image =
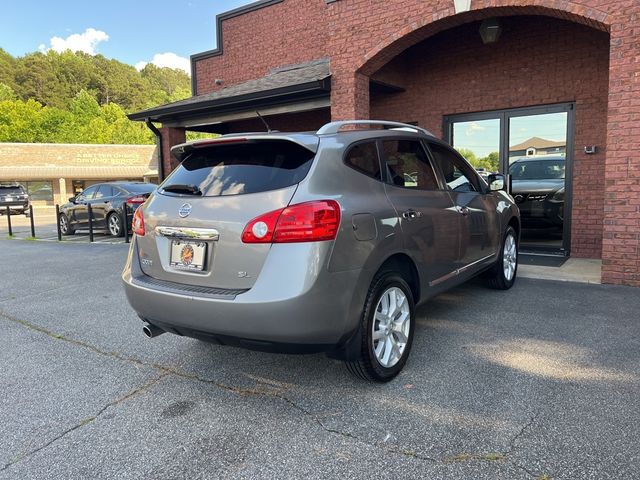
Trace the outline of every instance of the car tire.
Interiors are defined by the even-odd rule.
[[[506,290],[511,288],[515,282],[517,273],[518,261],[518,237],[513,227],[508,227],[506,231],[502,242],[499,256],[497,261],[493,267],[485,273],[485,277],[490,288],[501,290]]]
[[[59,226],[61,234],[66,236],[73,235],[75,234],[75,230],[71,226],[67,217],[65,214],[60,214],[58,222],[59,222]]]
[[[415,308],[412,290],[402,276],[397,273],[388,271],[377,274],[369,288],[364,307],[359,331],[360,351],[359,357],[355,360],[346,362],[347,369],[354,375],[368,381],[387,382],[394,378],[402,370],[410,353],[415,326]]]
[[[123,227],[121,217],[115,212],[111,212],[107,217],[107,227],[109,232],[111,236],[116,237],[123,237]]]

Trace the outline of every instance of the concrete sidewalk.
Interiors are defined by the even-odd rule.
[[[598,259],[590,259],[570,258],[560,267],[551,267],[532,265],[524,265],[520,264],[518,267],[518,276],[525,278],[572,282],[595,284],[601,284],[601,273],[602,261]]]

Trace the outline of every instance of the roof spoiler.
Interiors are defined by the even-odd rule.
[[[433,134],[427,130],[413,125],[398,122],[374,120],[349,120],[347,121],[338,121],[327,123],[316,132],[317,135],[329,135],[338,133],[344,126],[353,125],[380,126],[386,129],[390,129],[410,131],[417,133],[422,133],[433,137]]]

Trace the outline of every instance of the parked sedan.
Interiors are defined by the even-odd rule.
[[[324,352],[346,361],[351,372],[367,380],[388,381],[400,372],[408,358],[417,320],[415,306],[481,273],[493,288],[507,290],[515,283],[520,222],[517,206],[504,190],[505,177],[493,173],[486,183],[456,151],[419,127],[402,124],[361,120],[329,123],[315,133],[284,133],[238,134],[174,146],[171,153],[182,162],[133,217],[134,238],[123,274],[127,299],[144,323],[143,330],[150,338],[165,332],[226,344],[284,352]],[[355,124],[371,124],[369,130],[343,130]],[[384,124],[389,130],[372,128]]]
[[[127,211],[127,219],[131,217],[136,210],[149,196],[155,189],[157,185],[141,182],[112,182],[92,185],[76,196],[69,199],[69,203],[61,206],[59,220],[60,230],[63,235],[73,235],[77,229],[89,229],[89,204],[91,208],[93,227],[97,229],[106,229],[113,236],[118,237],[124,235],[124,212]]]
[[[22,185],[13,183],[9,184],[0,184],[0,214],[5,214],[8,206],[10,214],[23,214],[28,217],[29,215],[30,198],[27,192]]]

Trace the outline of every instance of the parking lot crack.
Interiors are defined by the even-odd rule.
[[[70,434],[94,422],[109,409],[120,404],[133,397],[153,387],[168,374],[163,371],[160,375],[133,389],[124,395],[108,403],[101,408],[93,415],[85,418],[73,426],[65,430],[55,437],[47,442],[25,453],[19,455],[11,461],[4,465],[0,470],[1,472],[43,450]]]

